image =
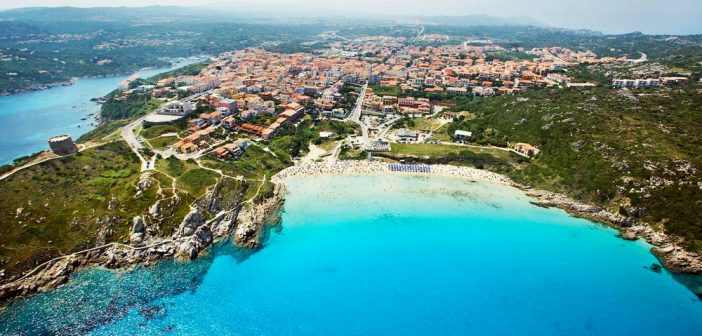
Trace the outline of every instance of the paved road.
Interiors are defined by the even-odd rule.
[[[141,171],[154,170],[156,162],[155,155],[150,160],[146,160],[139,151],[140,149],[145,148],[143,141],[135,132],[135,130],[149,115],[156,114],[162,111],[166,105],[165,102],[154,111],[131,122],[120,130],[121,136],[127,143],[135,154],[137,155],[141,162]],[[189,154],[178,154],[170,149],[163,151],[153,151],[156,153],[166,157],[173,155],[182,160],[186,160],[192,158],[196,158],[200,156],[201,152]],[[212,92],[212,90],[207,90],[181,99],[181,102],[191,102],[199,98]]]
[[[330,36],[335,37],[333,38],[337,38],[347,41],[351,41],[348,38],[341,36],[338,35],[336,31],[332,31],[330,34]]]
[[[142,155],[139,150],[145,147],[143,145],[139,140],[139,137],[135,134],[135,130],[143,121],[149,114],[139,118],[131,122],[127,125],[122,128],[120,132],[122,137],[127,143],[140,160],[141,164],[141,171],[144,171],[155,168],[150,166],[149,161],[146,160]]]
[[[369,143],[368,126],[361,121],[362,111],[362,105],[365,97],[368,84],[366,83],[362,88],[361,92],[357,100],[354,108],[348,117],[347,120],[353,121],[361,126],[362,133],[363,139],[363,148]]]
[[[629,59],[626,61],[637,64],[640,63],[646,62],[648,60],[648,56],[646,53],[640,52],[641,55],[639,59]]]
[[[419,40],[421,36],[424,33],[425,29],[425,28],[422,24],[420,27],[420,30],[416,36],[414,40],[417,41]]]
[[[362,88],[353,110],[352,111],[347,118],[347,120],[354,121],[352,122],[360,123],[360,119],[362,112],[362,104],[364,100],[365,96],[368,85],[368,83],[364,84]]]

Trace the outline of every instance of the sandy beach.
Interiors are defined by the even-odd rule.
[[[394,171],[390,169],[388,163],[364,160],[362,161],[344,161],[322,162],[302,162],[281,171],[271,179],[275,182],[282,182],[288,178],[303,176],[330,175],[339,174],[364,175],[365,174],[384,174],[388,173],[397,174],[430,175],[463,178],[473,180],[478,180],[498,183],[510,185],[515,185],[508,177],[495,173],[483,170],[467,167],[462,167],[446,165],[428,165],[430,168],[429,172]]]
[[[571,214],[599,222],[619,230],[623,238],[631,240],[642,238],[654,246],[654,252],[667,268],[675,272],[697,274],[702,273],[702,256],[688,251],[663,232],[651,228],[648,224],[640,223],[632,226],[628,218],[617,213],[610,212],[598,206],[582,203],[561,194],[535,189],[519,185],[506,176],[491,172],[474,168],[445,165],[404,165],[405,167],[418,166],[431,168],[426,172],[404,171],[390,170],[390,164],[384,162],[361,160],[363,161],[350,161],[300,162],[281,171],[272,177],[272,182],[284,184],[286,179],[303,176],[336,175],[361,175],[398,174],[422,176],[438,176],[459,178],[508,185],[522,189],[529,197],[533,198],[532,204],[547,207],[557,207]]]

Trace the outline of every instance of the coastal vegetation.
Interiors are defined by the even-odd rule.
[[[152,235],[165,236],[172,235],[196,202],[208,219],[221,209],[229,209],[242,201],[249,185],[247,181],[222,176],[214,171],[202,168],[193,160],[179,160],[174,157],[159,159],[156,171],[140,173],[140,161],[125,142],[115,140],[70,156],[51,160],[28,168],[14,174],[1,182],[3,191],[0,195],[0,265],[3,270],[2,280],[13,279],[30,269],[52,258],[112,242],[129,242],[133,217],[143,216]],[[237,161],[233,167],[223,166],[252,177],[270,176],[287,165],[281,163],[275,164],[275,157],[253,146],[241,161]],[[207,201],[216,196],[217,202]],[[261,160],[266,155],[272,157]]]
[[[421,144],[400,144],[398,143],[391,146],[392,151],[389,153],[381,153],[379,156],[396,160],[401,160],[405,162],[418,162],[434,164],[448,164],[460,166],[469,166],[493,171],[505,174],[512,172],[514,168],[519,166],[525,161],[522,157],[510,152],[497,149],[483,148],[477,148],[453,145]]]
[[[105,122],[113,120],[130,118],[130,117],[143,115],[156,109],[162,102],[154,98],[148,93],[133,93],[125,98],[122,97],[120,91],[114,91],[107,95],[105,103],[101,106],[100,114],[101,120],[105,121]]]
[[[702,173],[702,157],[699,150],[702,146],[702,98],[699,94],[699,85],[695,83],[678,87],[641,90],[614,90],[607,88],[531,90],[517,95],[475,99],[466,107],[477,117],[470,119],[457,120],[442,129],[449,136],[454,129],[473,131],[473,143],[504,146],[508,143],[526,142],[536,146],[542,151],[529,164],[507,172],[516,181],[544,189],[565,193],[579,200],[601,205],[627,216],[634,216],[646,222],[662,225],[667,232],[686,238],[687,244],[696,249],[701,249],[702,228],[697,215],[702,209]]]
[[[178,133],[183,130],[182,128],[177,126],[173,124],[166,125],[159,125],[148,127],[143,128],[140,134],[141,136],[147,139],[152,139],[168,133]]]
[[[125,238],[129,226],[130,214],[142,213],[156,198],[156,187],[149,188],[138,197],[134,197],[136,182],[139,178],[139,162],[128,147],[123,142],[113,142],[72,156],[45,162],[19,172],[3,181],[0,196],[0,239],[0,268],[5,269],[6,275],[14,275],[53,257],[100,244],[99,242],[119,241]],[[111,203],[115,207],[110,211]]]
[[[118,120],[111,120],[103,123],[99,126],[92,130],[84,134],[76,140],[79,142],[86,142],[92,140],[104,139],[109,137],[112,135],[122,127],[127,125],[130,121],[127,119],[120,119]]]
[[[232,161],[224,161],[205,158],[201,161],[203,165],[209,168],[222,170],[226,174],[230,176],[242,176],[248,179],[260,179],[264,176],[270,177],[279,171],[291,165],[292,161],[289,155],[284,152],[275,153],[272,151],[267,151],[258,145],[252,145],[244,152],[238,160]]]

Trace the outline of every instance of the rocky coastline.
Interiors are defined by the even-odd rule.
[[[237,223],[233,238],[235,245],[245,248],[252,249],[258,249],[263,239],[264,230],[267,224],[273,224],[279,221],[276,215],[278,210],[282,207],[284,200],[283,196],[284,192],[282,183],[274,183],[273,195],[259,204],[250,204],[242,208],[237,218]]]
[[[203,210],[196,206],[191,206],[191,210],[185,217],[175,232],[170,237],[161,237],[151,236],[143,218],[139,216],[133,218],[131,231],[128,244],[114,242],[53,259],[37,267],[23,276],[10,282],[0,285],[0,307],[10,299],[27,296],[54,289],[67,282],[72,273],[85,267],[100,266],[115,270],[132,268],[138,266],[150,266],[161,260],[191,260],[196,258],[213,244],[225,241],[231,237],[236,246],[248,249],[255,249],[260,246],[266,224],[273,222],[272,218],[283,202],[283,190],[280,184],[274,184],[273,194],[260,204],[242,202],[232,209],[221,211],[213,218],[206,221]],[[158,208],[158,203],[151,208]]]
[[[32,84],[28,86],[21,88],[10,90],[0,92],[0,96],[8,96],[32,92],[35,91],[40,91],[57,87],[74,85],[78,80],[83,79],[111,78],[129,75],[126,73],[116,73],[114,74],[110,74],[98,75],[75,77],[67,80],[41,84]],[[143,71],[150,68],[144,68]]]
[[[522,186],[515,183],[514,186],[525,191],[527,195],[534,199],[532,204],[545,207],[556,207],[574,215],[599,222],[618,230],[620,238],[627,240],[643,239],[648,243],[653,246],[651,250],[666,268],[675,273],[692,274],[702,274],[702,256],[697,253],[686,250],[682,245],[682,241],[663,232],[652,228],[649,224],[638,222],[635,217],[612,213],[600,207],[578,202],[563,195]]]
[[[67,80],[41,84],[37,83],[29,85],[28,86],[16,89],[0,91],[0,96],[8,96],[49,89],[54,87],[74,85],[78,79],[111,78],[130,75],[132,73],[128,72],[126,73],[116,73],[97,75],[92,75],[76,77]],[[202,58],[205,60],[210,57],[205,55],[200,55],[200,57],[196,56],[186,57],[178,57],[170,59],[171,67],[179,62],[191,59],[198,59]],[[135,70],[135,72],[160,68],[160,67],[155,66],[153,67],[146,67]]]
[[[513,186],[523,191],[533,199],[532,204],[543,207],[557,207],[571,214],[598,222],[618,230],[622,239],[631,240],[643,239],[653,246],[652,251],[666,268],[674,273],[693,274],[702,274],[702,255],[685,249],[681,240],[653,228],[649,224],[638,222],[635,217],[612,213],[600,207],[579,202],[561,194],[536,189],[518,184],[506,176],[483,170],[472,168],[447,165],[431,165],[431,174],[435,175],[485,181]],[[295,165],[280,172],[274,179],[280,180],[291,177],[306,175],[348,174],[368,174],[389,173],[427,175],[427,173],[399,172],[391,172],[385,163],[369,161],[336,161],[338,162],[318,163],[313,162]]]
[[[26,296],[53,289],[67,282],[74,271],[91,266],[101,266],[111,269],[126,269],[140,265],[151,265],[160,260],[172,259],[181,260],[193,260],[212,244],[231,238],[235,246],[255,250],[261,246],[267,224],[275,223],[277,213],[284,201],[285,179],[309,175],[364,174],[394,174],[434,175],[485,181],[513,186],[522,190],[533,199],[532,204],[543,207],[557,207],[573,215],[596,221],[619,230],[621,238],[629,240],[644,239],[653,246],[652,251],[666,268],[677,273],[702,274],[702,256],[684,249],[680,241],[652,228],[644,223],[637,223],[634,218],[611,213],[600,207],[581,203],[560,194],[535,189],[521,185],[502,175],[480,169],[442,165],[431,165],[431,173],[391,172],[385,163],[369,161],[336,161],[323,163],[313,162],[299,163],[280,172],[271,178],[274,187],[272,195],[260,203],[241,202],[235,208],[220,212],[213,218],[207,221],[202,210],[193,205],[174,234],[168,237],[151,237],[143,218],[139,216],[133,218],[129,245],[120,243],[107,244],[48,261],[18,279],[0,286],[0,304],[12,298]]]
[[[33,84],[23,88],[10,90],[7,90],[0,92],[0,96],[8,96],[26,93],[35,91],[39,91],[62,86],[69,86],[74,85],[77,79],[73,78],[69,80],[43,84]]]

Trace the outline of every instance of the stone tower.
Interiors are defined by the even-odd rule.
[[[73,154],[77,152],[78,150],[77,146],[74,143],[69,135],[58,135],[60,136],[55,136],[48,139],[48,142],[51,150],[56,154],[61,156]]]

